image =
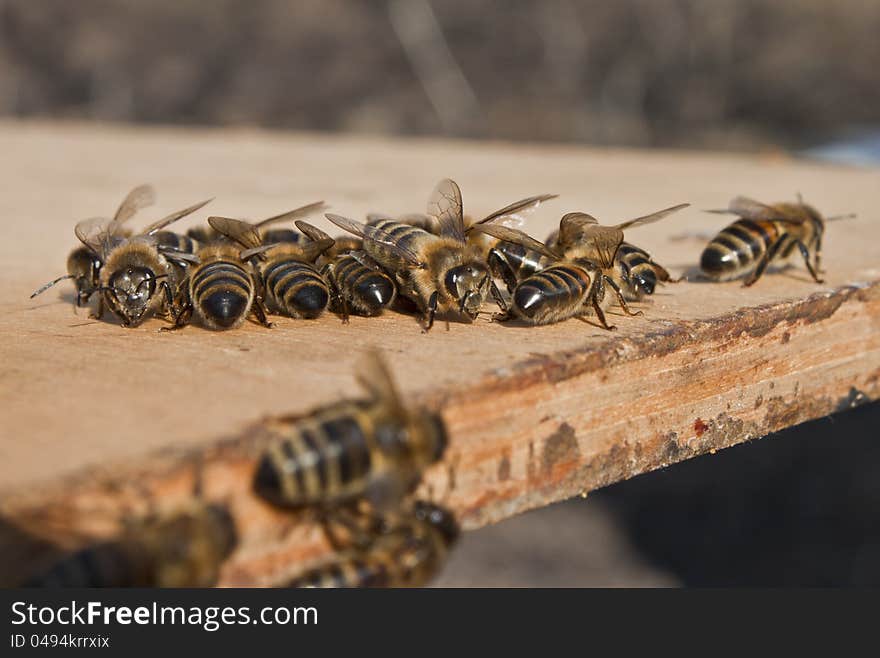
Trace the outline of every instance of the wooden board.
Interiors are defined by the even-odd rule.
[[[174,506],[191,494],[195,470],[201,471],[207,497],[229,502],[242,534],[241,545],[224,569],[222,584],[270,584],[328,550],[315,526],[273,511],[249,494],[249,478],[262,438],[249,428],[264,415],[301,411],[358,391],[351,372],[366,347],[384,350],[407,397],[442,410],[452,437],[445,461],[430,471],[420,493],[454,508],[469,529],[708,451],[714,451],[878,396],[880,392],[880,224],[877,219],[878,172],[762,157],[285,134],[245,131],[154,129],[0,122],[3,240],[0,246],[0,396],[4,420],[0,434],[0,579],[9,583],[61,551],[115,533],[125,515]],[[206,212],[258,219],[320,198],[351,217],[377,210],[396,214],[421,210],[437,178],[453,176],[462,186],[466,213],[480,215],[527,195],[550,192],[561,194],[530,217],[525,229],[543,237],[565,211],[583,210],[611,223],[687,200],[694,208],[627,235],[677,274],[691,271],[707,238],[728,220],[699,210],[723,206],[739,192],[769,201],[791,199],[798,191],[825,213],[857,212],[858,219],[831,225],[825,239],[826,284],[814,284],[801,266],[765,276],[755,287],[691,282],[666,286],[641,307],[644,317],[609,316],[619,328],[613,334],[576,320],[543,328],[454,323],[423,336],[414,317],[395,314],[343,324],[330,313],[313,322],[280,318],[272,331],[253,324],[225,334],[195,328],[160,335],[158,319],[130,331],[72,310],[70,289],[61,286],[32,301],[29,292],[63,271],[76,219],[111,213],[127,190],[143,181],[155,184],[160,203],[142,215],[145,222],[206,197],[217,196]]]

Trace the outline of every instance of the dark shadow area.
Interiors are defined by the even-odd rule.
[[[795,427],[750,443],[699,458],[607,488],[595,496],[615,511],[633,544],[647,559],[690,586],[880,586],[880,404],[874,403]],[[854,390],[850,405],[855,406],[865,399]]]

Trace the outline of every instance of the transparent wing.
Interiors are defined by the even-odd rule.
[[[564,215],[560,221],[559,229],[556,238],[556,242],[560,247],[565,248],[583,244],[587,232],[591,230],[598,225],[598,220],[590,215],[580,212],[574,212]]]
[[[643,216],[617,224],[615,228],[623,230],[628,228],[656,222],[672,214],[690,206],[689,202],[674,206]]]
[[[122,239],[119,233],[121,229],[121,223],[107,218],[90,218],[77,223],[74,229],[76,237],[93,252],[101,258],[105,258],[110,249]]]
[[[597,226],[593,227],[585,236],[586,240],[591,244],[595,252],[599,265],[604,268],[608,268],[612,267],[618,248],[623,241],[624,235],[622,230],[616,227]]]
[[[214,199],[208,199],[170,214],[151,224],[140,232],[141,235],[150,235],[155,233],[173,223],[193,213],[211,202]]]
[[[301,207],[260,221],[254,224],[258,229],[276,223],[295,220],[326,209],[328,208],[324,201],[318,201]]]
[[[326,218],[338,227],[362,238],[381,245],[386,248],[400,258],[412,265],[419,267],[425,266],[420,257],[413,251],[400,245],[388,233],[377,227],[363,224],[354,220],[334,214],[325,214]]]
[[[208,224],[219,233],[236,242],[248,250],[254,249],[262,245],[262,239],[259,232],[254,225],[242,220],[231,218],[213,216],[208,218]]]
[[[496,211],[475,223],[467,229],[469,232],[474,225],[493,222],[497,219],[514,215],[521,212],[526,212],[534,210],[542,203],[548,200],[559,197],[555,194],[544,194],[526,198],[515,202]]]
[[[495,224],[478,224],[473,227],[476,231],[490,235],[498,239],[514,243],[535,251],[551,258],[559,258],[559,254],[556,253],[544,244],[521,231],[513,228]]]
[[[427,214],[436,218],[439,228],[439,235],[452,238],[462,243],[466,242],[465,230],[462,209],[462,201],[460,189],[456,183],[450,179],[443,179],[438,183],[429,199],[427,210]]]
[[[328,238],[318,239],[301,246],[302,258],[309,262],[313,261],[324,252],[331,248],[336,243],[332,238],[326,237]]]
[[[113,218],[114,221],[121,223],[126,222],[140,210],[154,204],[156,197],[154,188],[150,185],[145,184],[137,187],[130,191],[118,208]]]

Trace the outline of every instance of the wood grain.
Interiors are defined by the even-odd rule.
[[[129,128],[37,123],[0,123],[1,172],[8,187],[0,202],[7,238],[0,246],[3,286],[0,290],[0,391],[4,420],[0,436],[0,581],[13,582],[62,551],[115,533],[125,515],[173,507],[192,492],[197,471],[207,497],[229,502],[242,534],[241,545],[224,569],[222,585],[270,584],[327,552],[320,534],[303,516],[278,514],[249,493],[250,472],[263,442],[256,421],[269,414],[297,412],[357,391],[351,372],[363,349],[376,346],[386,353],[407,397],[442,411],[452,440],[445,461],[429,472],[421,493],[453,507],[469,529],[671,463],[738,443],[871,399],[880,393],[880,227],[875,216],[878,171],[824,166],[772,156],[733,156],[411,140],[407,141],[234,131]],[[187,226],[214,214],[259,218],[322,198],[341,214],[420,211],[437,178],[453,176],[462,186],[466,212],[479,216],[526,195],[550,192],[562,195],[529,218],[526,230],[543,237],[565,211],[583,210],[611,223],[687,200],[695,207],[627,235],[677,274],[690,273],[708,236],[725,224],[725,218],[701,213],[741,193],[772,202],[792,198],[798,190],[825,213],[857,212],[859,219],[830,226],[825,243],[826,284],[814,284],[800,266],[767,275],[757,285],[686,283],[666,286],[643,305],[644,317],[609,316],[619,329],[611,334],[577,320],[542,328],[454,323],[422,336],[413,317],[396,314],[344,324],[329,314],[313,322],[279,319],[273,331],[251,324],[236,332],[212,333],[195,328],[159,335],[157,319],[131,331],[72,312],[70,289],[58,288],[30,301],[30,291],[62,272],[76,219],[110,213],[126,191],[138,183],[153,182],[159,193],[159,206],[142,214],[144,222],[208,196],[218,198]]]

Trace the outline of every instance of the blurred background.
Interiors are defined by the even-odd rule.
[[[880,2],[873,0],[507,0],[77,0],[0,0],[0,116],[147,123],[230,126],[625,146],[751,151],[785,151],[852,164],[880,163]],[[880,585],[880,412],[876,403],[708,457],[701,458],[467,535],[439,585]]]

